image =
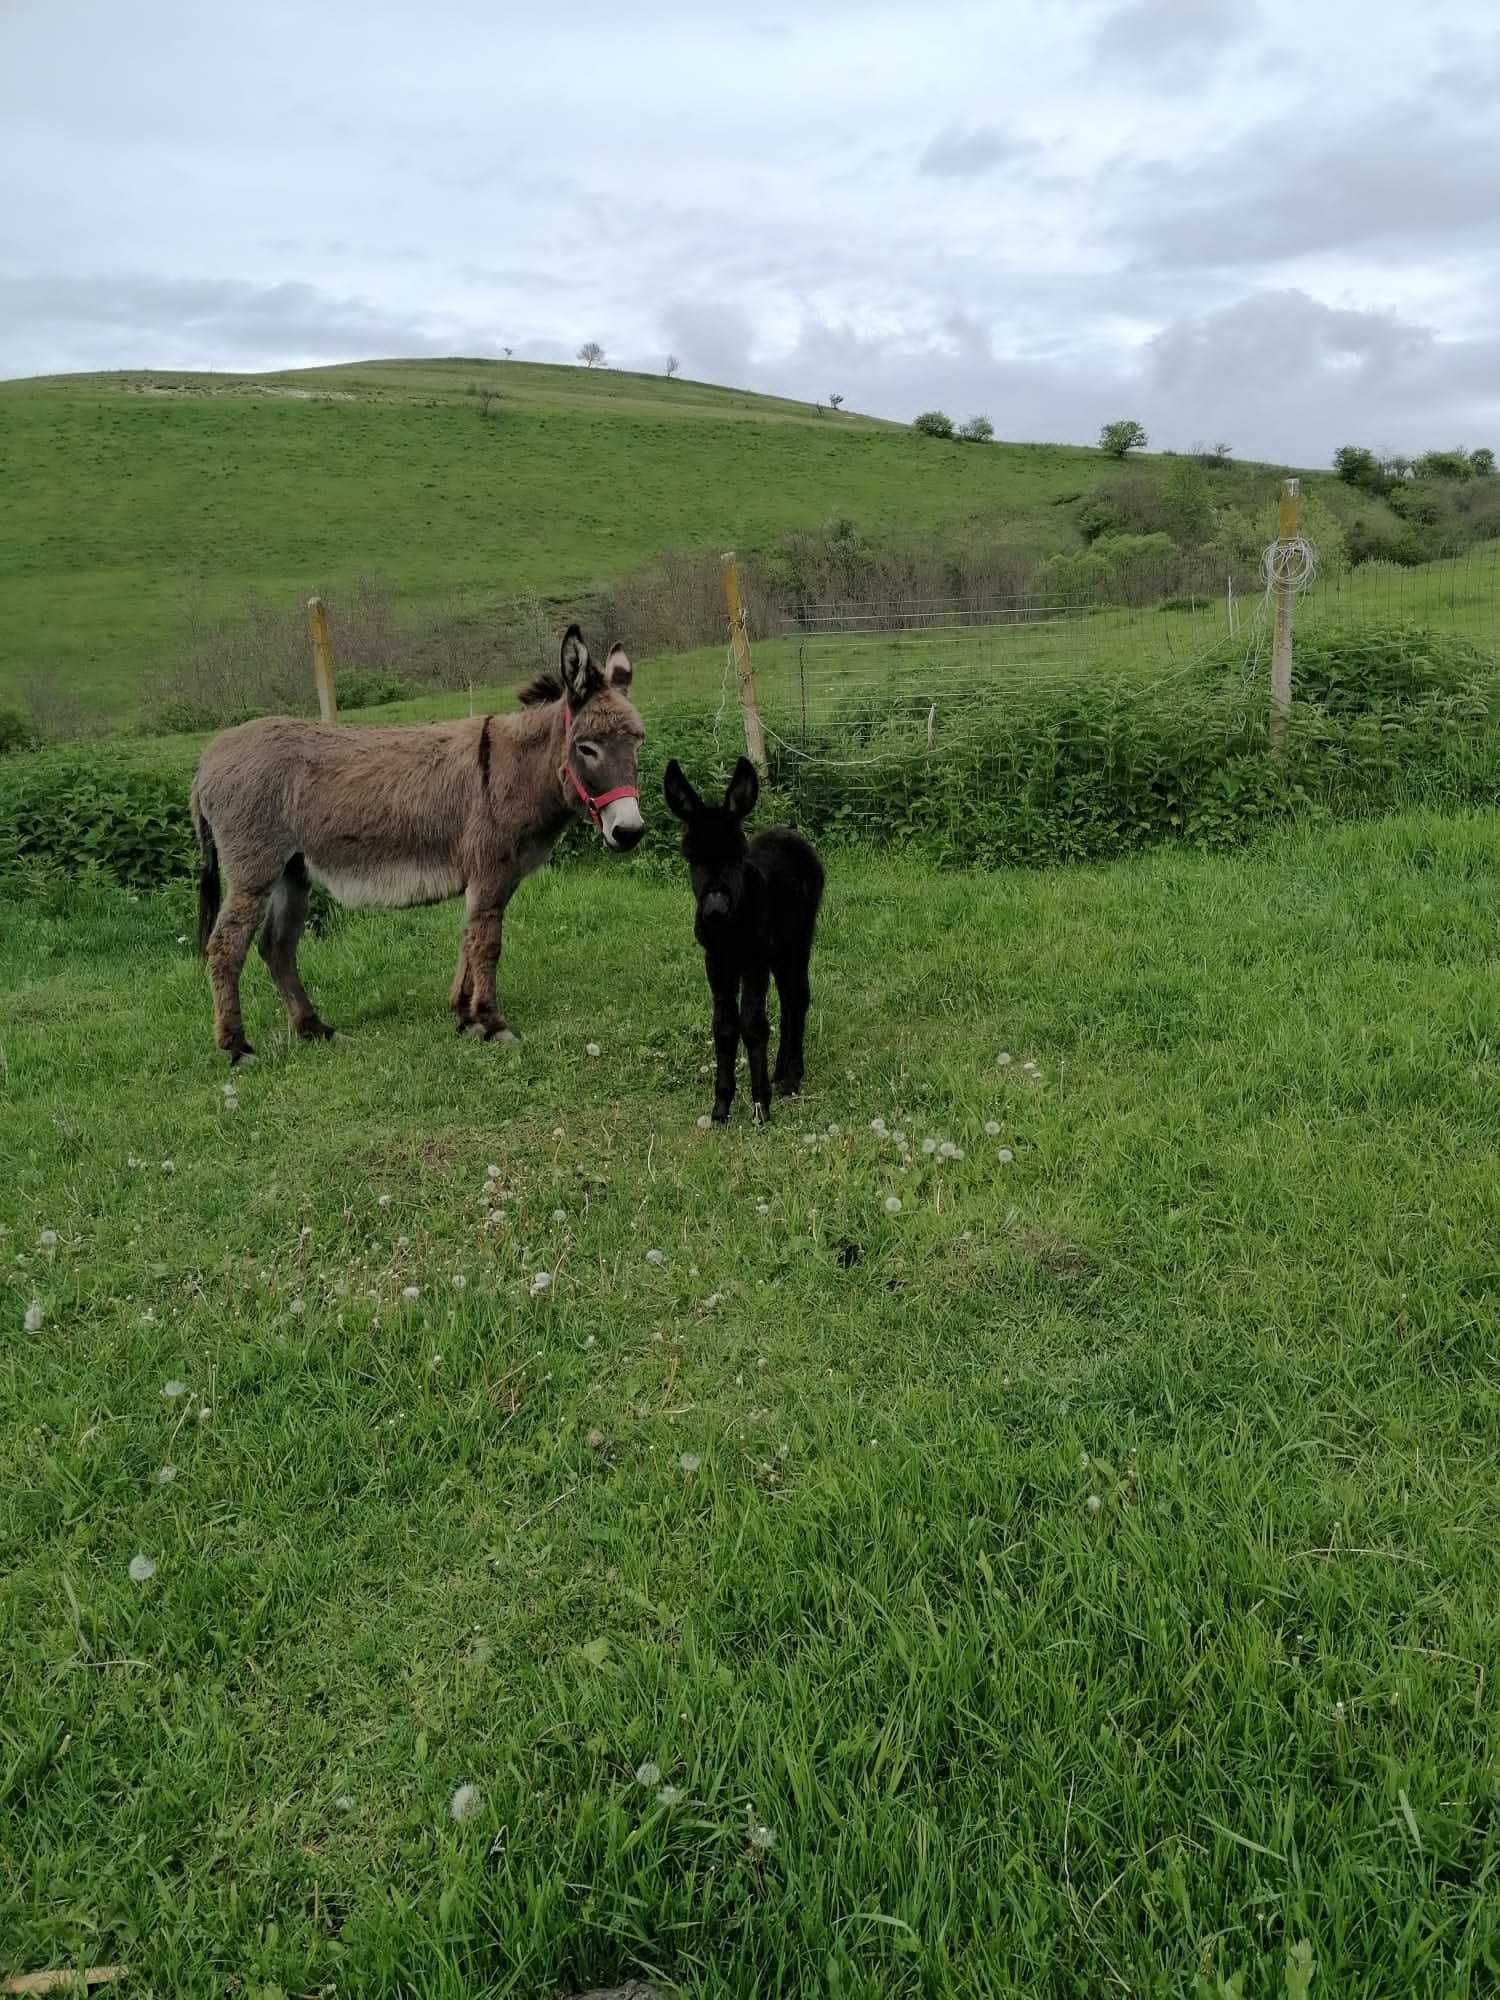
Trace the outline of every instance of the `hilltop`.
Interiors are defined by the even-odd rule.
[[[611,371],[459,357],[424,361],[387,360],[247,376],[141,371],[0,383],[0,695],[48,683],[114,720],[136,711],[144,687],[181,652],[191,619],[232,617],[254,599],[281,607],[363,575],[379,575],[404,606],[539,596],[549,612],[672,549],[769,549],[787,532],[847,518],[868,538],[900,539],[966,523],[1028,558],[1082,548],[1077,507],[1103,477],[1150,487],[1162,462],[1142,459],[1117,468],[1091,448],[1017,443],[961,444],[918,436],[908,427],[706,383]],[[1219,474],[1216,492],[1247,506],[1267,491],[1274,469],[1234,465]]]

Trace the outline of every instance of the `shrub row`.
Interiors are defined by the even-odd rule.
[[[1301,809],[1355,817],[1422,800],[1459,805],[1493,801],[1500,782],[1500,686],[1492,659],[1464,641],[1412,628],[1350,634],[1317,633],[1298,646],[1298,699],[1281,761],[1270,755],[1263,676],[1248,686],[1242,650],[1213,654],[1154,690],[1122,684],[1028,687],[977,677],[957,687],[947,674],[935,722],[918,683],[853,696],[809,734],[772,734],[770,794],[757,819],[789,818],[826,842],[903,847],[942,865],[1038,865],[1121,856],[1162,841],[1226,847]],[[190,875],[195,853],[186,809],[192,755],[176,749],[160,766],[133,752],[97,746],[7,759],[0,767],[0,889],[14,893],[39,871],[101,870],[132,889],[151,888]],[[649,831],[641,852],[648,866],[671,862],[678,828],[659,804],[662,765],[676,754],[702,788],[723,776],[739,750],[737,723],[693,706],[654,711],[640,773]],[[580,825],[561,844],[560,859],[596,853],[594,836]]]

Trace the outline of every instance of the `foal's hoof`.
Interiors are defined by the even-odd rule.
[[[484,1040],[503,1044],[518,1044],[521,1038],[504,1023],[487,1027],[484,1031]]]
[[[771,1118],[771,1108],[770,1099],[762,1101],[754,1101],[752,1107],[753,1122],[758,1125],[769,1123]]]
[[[318,1040],[331,1041],[335,1034],[334,1029],[319,1018],[313,1017],[298,1024],[296,1031],[299,1038],[305,1041],[313,1041]]]
[[[775,1089],[778,1095],[784,1098],[794,1097],[800,1094],[802,1078],[789,1076],[776,1079]]]
[[[715,1102],[711,1114],[711,1119],[714,1124],[719,1125],[727,1124],[730,1114],[730,1104]]]

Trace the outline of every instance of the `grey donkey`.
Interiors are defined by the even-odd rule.
[[[332,1036],[301,983],[296,959],[313,881],[347,906],[407,907],[465,895],[465,921],[449,1000],[460,1034],[471,1029],[490,1040],[514,1041],[495,992],[504,911],[520,881],[544,862],[570,819],[588,817],[612,851],[631,850],[644,833],[637,784],[642,722],[627,696],[633,672],[622,645],[611,645],[601,671],[575,624],[561,642],[559,676],[542,675],[520,692],[521,712],[415,727],[340,727],[284,717],[262,718],[221,733],[202,755],[190,795],[200,853],[199,940],[212,985],[216,1042],[234,1065],[253,1053],[245,1035],[239,1000],[240,975],[253,938],[285,1003],[293,1032],[307,1040]]]

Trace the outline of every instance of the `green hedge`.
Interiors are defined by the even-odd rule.
[[[1314,634],[1297,648],[1298,693],[1281,762],[1269,754],[1264,679],[1247,686],[1242,648],[1199,661],[1154,688],[1078,685],[1018,686],[982,672],[959,684],[947,672],[928,744],[929,694],[873,690],[850,698],[807,736],[772,714],[771,783],[756,823],[789,819],[828,844],[900,845],[943,865],[1038,865],[1121,856],[1164,841],[1226,847],[1299,810],[1351,818],[1416,803],[1492,804],[1500,788],[1500,734],[1494,661],[1462,640],[1402,628],[1388,633]],[[175,746],[158,767],[144,749],[93,747],[9,757],[0,764],[0,889],[14,893],[41,872],[96,868],[136,890],[189,876],[195,852],[187,812],[192,753]],[[640,854],[646,866],[674,866],[679,828],[661,803],[662,767],[675,754],[703,791],[722,782],[739,749],[738,719],[687,706],[652,712],[640,773],[649,832]],[[595,835],[578,825],[560,843],[562,860],[596,854]]]

